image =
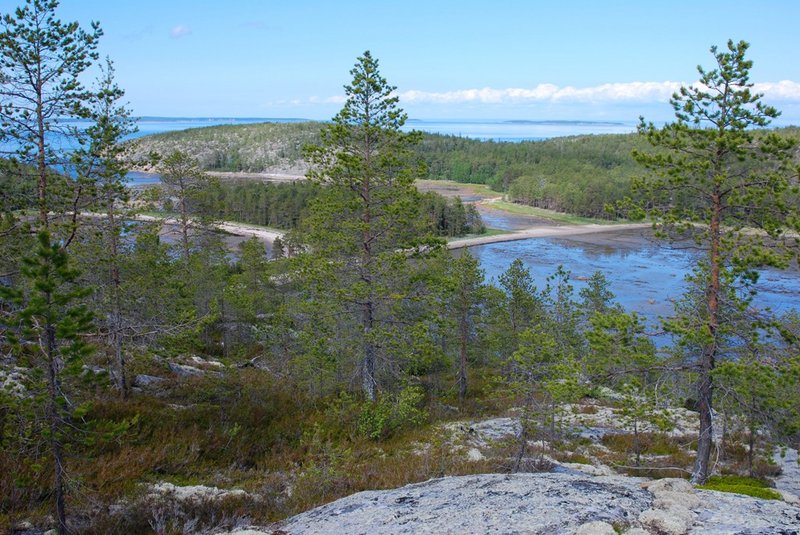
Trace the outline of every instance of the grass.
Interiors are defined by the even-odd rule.
[[[726,475],[724,476],[714,476],[708,479],[704,485],[697,486],[701,489],[740,494],[763,499],[772,500],[782,500],[781,494],[774,490],[768,487],[766,483],[758,479],[734,475]]]
[[[448,242],[455,242],[468,239],[499,235],[510,234],[514,232],[510,231],[504,230],[499,229],[487,228],[484,233],[478,234],[474,233],[450,238],[447,239]]]
[[[493,208],[515,215],[522,215],[538,217],[556,222],[577,225],[594,224],[611,225],[623,223],[623,221],[611,221],[602,219],[590,218],[524,205],[502,200],[492,202],[489,206]]]
[[[414,182],[418,186],[427,187],[434,190],[438,190],[442,188],[452,188],[460,190],[466,190],[473,195],[485,197],[497,197],[503,194],[493,190],[488,186],[484,184],[466,183],[457,182],[452,180],[439,180],[419,179]]]

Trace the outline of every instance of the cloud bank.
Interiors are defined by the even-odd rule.
[[[398,95],[403,103],[424,104],[513,104],[538,103],[567,104],[611,104],[667,102],[671,96],[683,86],[691,85],[682,82],[665,81],[661,82],[637,82],[604,84],[592,87],[577,88],[572,86],[559,86],[552,84],[540,84],[532,88],[511,88],[499,89],[490,87],[437,92],[414,90],[400,91]],[[766,103],[779,102],[800,102],[800,83],[785,80],[778,82],[755,83],[752,90],[757,93],[764,93]],[[309,100],[313,103],[337,103],[344,102],[344,96],[334,96],[325,98],[313,97]]]

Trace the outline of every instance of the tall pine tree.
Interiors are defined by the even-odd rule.
[[[721,274],[728,268],[743,276],[752,278],[752,268],[761,265],[784,266],[793,251],[780,245],[796,245],[787,230],[800,231],[800,222],[788,197],[798,194],[791,178],[798,173],[791,160],[798,142],[788,137],[757,131],[779,115],[777,110],[761,102],[762,95],[751,93],[750,70],[753,62],[745,59],[748,43],[729,41],[725,52],[711,47],[716,66],[708,71],[699,66],[700,84],[684,88],[670,99],[677,120],[660,128],[642,121],[638,130],[658,151],[633,153],[636,160],[652,172],[633,183],[642,200],[637,213],[651,217],[662,234],[694,239],[706,252],[704,308],[702,332],[703,342],[696,364],[698,379],[697,391],[700,426],[696,463],[692,475],[693,482],[703,483],[709,475],[709,462],[712,446],[713,372],[720,355],[720,332]]]
[[[301,239],[309,248],[304,276],[319,283],[317,296],[326,293],[359,325],[353,335],[358,339],[360,380],[364,395],[372,401],[377,398],[379,364],[384,363],[386,369],[395,368],[396,362],[388,348],[391,344],[393,326],[402,322],[398,316],[413,299],[420,297],[411,272],[419,267],[413,265],[412,258],[431,254],[439,244],[426,230],[417,210],[419,196],[413,182],[422,173],[422,167],[416,163],[411,148],[421,139],[418,132],[405,133],[401,130],[408,116],[399,108],[394,89],[379,73],[377,60],[367,51],[359,58],[351,71],[352,81],[345,88],[347,99],[343,108],[321,132],[321,145],[307,148],[306,155],[312,166],[309,178],[326,186],[312,205],[301,229]]]

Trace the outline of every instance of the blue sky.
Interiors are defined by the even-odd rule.
[[[402,105],[411,117],[423,119],[494,119],[635,120],[640,114],[654,120],[668,119],[672,113],[666,99],[679,84],[695,82],[697,65],[711,66],[710,45],[724,45],[728,38],[751,42],[752,80],[767,95],[764,100],[785,112],[779,124],[800,124],[800,62],[798,58],[797,24],[800,19],[800,0],[724,0],[510,1],[378,0],[364,1],[258,0],[63,0],[59,10],[61,20],[99,21],[105,33],[99,50],[115,62],[118,78],[136,115],[330,118],[341,106],[342,85],[349,81],[349,71],[358,55],[368,49],[380,60],[382,74],[398,89]],[[22,0],[0,0],[0,13],[12,11]]]

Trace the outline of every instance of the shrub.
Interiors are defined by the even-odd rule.
[[[418,386],[408,386],[396,394],[383,397],[375,402],[368,402],[364,404],[359,418],[358,429],[361,434],[373,440],[382,440],[388,438],[401,429],[423,424],[427,418],[427,412],[422,406],[424,399],[424,390]]]

